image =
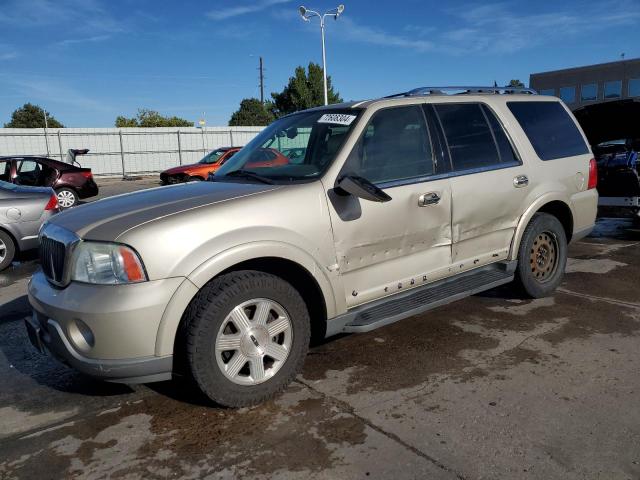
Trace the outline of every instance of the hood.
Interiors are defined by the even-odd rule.
[[[608,141],[622,139],[640,139],[640,106],[640,98],[635,98],[599,103],[578,108],[573,112],[585,133],[590,144],[595,145]]]
[[[200,168],[205,165],[199,164],[190,164],[186,165],[183,165],[175,167],[168,169],[163,172],[170,175],[184,173],[191,169],[196,168]]]
[[[83,239],[113,241],[126,231],[144,223],[160,220],[164,217],[192,209],[199,208],[245,196],[253,195],[279,188],[273,185],[246,183],[200,182],[155,188],[112,197],[76,207],[58,214],[51,222],[75,233]]]

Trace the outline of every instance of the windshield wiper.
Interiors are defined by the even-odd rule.
[[[223,177],[240,177],[253,179],[261,182],[267,184],[275,184],[271,179],[248,170],[240,169],[225,174]]]

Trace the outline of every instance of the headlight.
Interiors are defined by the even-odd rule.
[[[123,284],[143,282],[148,280],[142,261],[134,250],[124,245],[87,241],[79,243],[74,253],[75,260],[72,272],[72,280],[89,283],[100,284]]]

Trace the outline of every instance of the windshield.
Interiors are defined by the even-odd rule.
[[[356,122],[360,110],[348,109],[329,109],[302,112],[279,119],[266,128],[216,172],[214,179],[242,178],[254,182],[257,175],[277,183],[301,180],[312,180],[322,174],[332,162]]]
[[[208,154],[197,163],[202,164],[211,164],[216,163],[219,159],[225,152],[227,150],[220,149],[218,149]]]

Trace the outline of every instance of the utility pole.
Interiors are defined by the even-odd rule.
[[[47,153],[47,157],[51,156],[50,155],[49,145],[48,138],[47,129],[48,131],[48,125],[47,114],[46,110],[43,110],[44,120],[45,127],[44,128],[44,134],[46,147]]]
[[[259,69],[260,91],[260,100],[263,105],[264,103],[264,73],[263,62],[263,58],[261,55],[259,58]]]

